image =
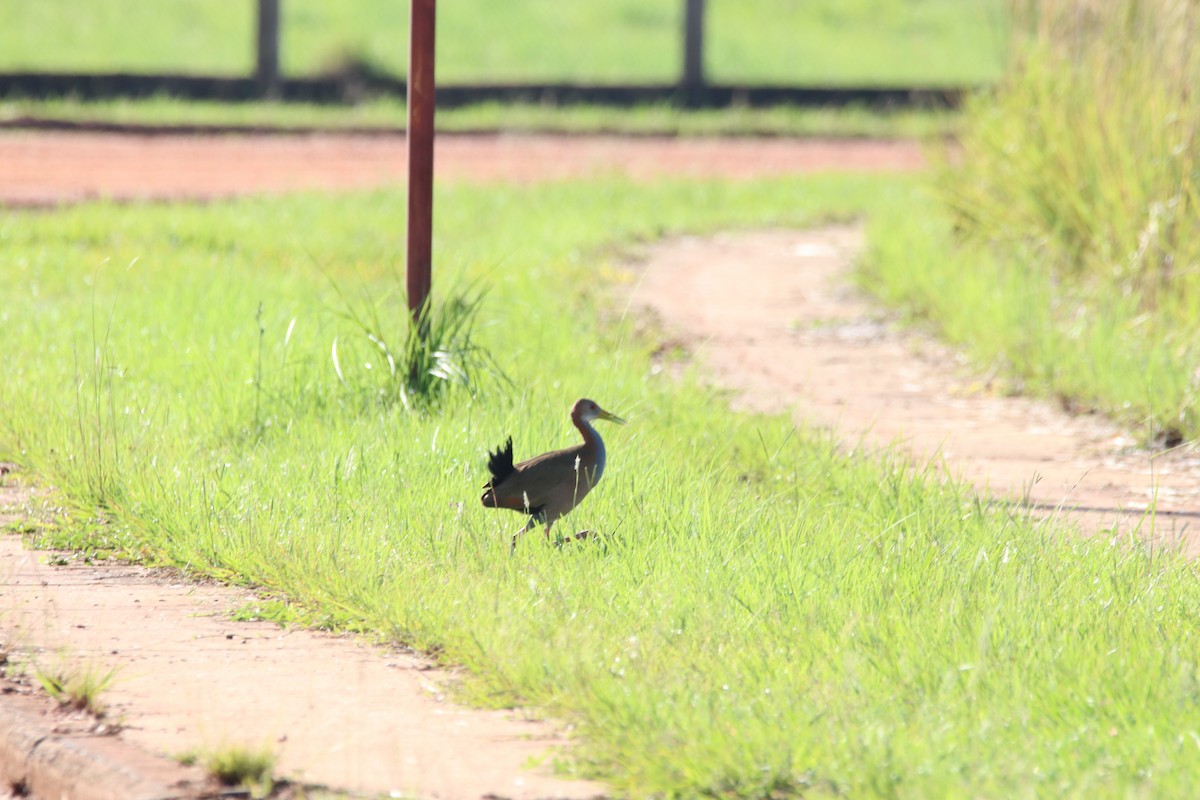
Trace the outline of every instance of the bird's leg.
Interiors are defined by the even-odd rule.
[[[536,525],[536,517],[531,517],[525,526],[514,534],[511,543],[511,551],[515,552],[516,545],[518,540],[521,535],[531,530]]]
[[[546,523],[544,530],[544,534],[548,542],[552,542],[555,547],[561,547],[563,541],[561,536],[557,536],[552,539],[551,534],[551,530],[553,523],[553,521]]]

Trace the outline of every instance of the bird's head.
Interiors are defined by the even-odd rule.
[[[571,415],[573,419],[588,422],[598,419],[605,420],[619,424],[626,424],[625,420],[603,409],[592,400],[584,398],[577,401],[572,408]]]

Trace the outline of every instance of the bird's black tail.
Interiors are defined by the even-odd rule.
[[[514,472],[513,453],[513,445],[511,435],[503,447],[489,453],[488,460],[488,468],[492,478],[485,485],[486,490],[482,498],[484,505],[495,506],[495,500],[493,492],[493,487],[499,484]]]
[[[503,448],[499,448],[493,452],[489,452],[488,465],[492,484],[497,484],[501,482],[514,472],[513,449],[513,443],[510,435]]]

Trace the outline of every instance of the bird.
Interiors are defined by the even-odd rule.
[[[575,402],[570,412],[571,420],[582,436],[583,442],[572,447],[546,453],[514,465],[512,436],[496,451],[489,451],[487,464],[491,477],[484,486],[481,502],[484,507],[512,509],[530,515],[527,525],[513,536],[512,544],[515,548],[518,537],[540,523],[544,525],[547,538],[554,523],[578,505],[602,477],[606,464],[606,449],[602,438],[592,425],[592,421],[599,419],[625,425],[625,420],[605,410],[592,400],[583,398]]]

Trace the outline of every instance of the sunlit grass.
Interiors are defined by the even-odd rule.
[[[709,1],[708,68],[714,80],[775,83],[849,83],[970,85],[994,80],[1002,67],[1008,32],[1001,0],[849,0],[713,0]],[[504,3],[450,2],[438,7],[438,75],[442,81],[581,81],[670,82],[678,79],[681,65],[682,0],[612,0],[572,3],[555,0],[510,0]],[[94,0],[82,5],[72,0],[0,0],[0,70],[180,72],[248,74],[254,69],[255,3],[190,0],[144,5],[128,0]],[[285,74],[308,75],[329,71],[353,60],[399,75],[407,71],[408,5],[365,1],[288,0],[281,4],[281,62]]]
[[[1050,0],[1029,4],[1023,21],[1026,34],[1013,71],[995,92],[975,98],[964,114],[958,155],[934,182],[934,200],[881,221],[867,283],[892,301],[903,303],[1026,389],[1110,414],[1167,444],[1200,436],[1200,241],[1200,177],[1196,145],[1200,116],[1193,94],[1200,56],[1187,32],[1200,25],[1197,5],[1163,0],[1133,4],[1099,4]]]
[[[451,398],[433,416],[362,403],[338,379],[329,359],[330,341],[346,331],[329,279],[384,291],[396,262],[403,197],[394,193],[255,199],[193,207],[90,206],[43,214],[9,213],[0,224],[10,257],[0,269],[0,290],[15,300],[0,311],[9,380],[0,383],[0,453],[38,472],[143,556],[266,590],[327,623],[431,650],[471,673],[463,694],[482,703],[525,703],[575,722],[582,738],[566,767],[603,777],[632,797],[860,797],[1181,795],[1195,784],[1200,594],[1193,565],[1166,553],[1050,529],[904,460],[842,454],[828,437],[780,418],[737,415],[690,374],[679,382],[651,369],[654,347],[620,311],[619,287],[637,277],[621,264],[624,244],[677,232],[765,224],[796,225],[914,206],[910,184],[895,179],[827,176],[747,183],[595,181],[525,187],[438,187],[435,293],[481,284],[480,337],[515,384]],[[609,461],[603,482],[561,525],[597,530],[596,539],[554,547],[533,535],[511,554],[508,540],[520,519],[478,506],[487,450],[511,433],[522,452],[539,452],[574,441],[566,410],[580,396],[590,396],[630,421],[607,434]]]
[[[1011,29],[1001,0],[830,0],[800,3],[789,0],[721,0],[708,3],[706,66],[710,81],[742,84],[963,87],[990,84],[1000,76]],[[683,0],[608,0],[602,3],[563,3],[558,0],[520,0],[503,4],[453,3],[439,8],[438,79],[441,83],[496,82],[674,83],[680,77]],[[43,0],[32,4],[1,0],[11,6],[0,29],[0,70],[177,72],[248,76],[254,68],[254,3],[242,1],[229,10],[208,0],[181,0],[131,11],[131,0],[96,0],[83,7],[69,0]],[[490,105],[438,112],[440,130],[487,129],[691,135],[735,134],[778,135],[919,136],[943,134],[954,126],[954,116],[937,111],[793,108],[686,111],[665,105],[626,109],[588,107],[560,109],[538,104]],[[226,125],[403,128],[405,116],[403,101],[379,99],[352,106],[190,103],[161,99],[83,103],[71,98],[42,101],[0,97],[0,120],[26,115],[46,119],[152,125]],[[332,73],[359,62],[398,76],[407,71],[407,4],[291,0],[282,6],[282,69],[287,76]]]
[[[399,288],[403,278],[397,273],[392,291],[380,291],[378,285],[362,289],[360,297],[347,296],[336,281],[331,283],[340,303],[338,315],[352,331],[350,337],[341,341],[336,335],[331,346],[331,362],[340,383],[369,407],[400,406],[411,412],[434,412],[456,390],[476,397],[484,388],[484,383],[503,384],[507,380],[495,357],[478,343],[477,319],[484,297],[455,290],[446,300],[429,299],[414,313],[410,311],[405,293]]]
[[[961,166],[946,171],[939,188],[965,234],[1004,246],[1031,245],[1040,250],[1047,267],[1065,280],[1094,275],[1121,282],[1154,305],[1162,294],[1197,294],[1200,245],[1191,234],[1200,211],[1200,163],[1195,145],[1200,128],[1200,110],[1192,97],[1200,56],[1189,33],[1200,21],[1200,10],[1195,4],[1158,0],[1134,4],[1082,4],[1068,0],[1045,0],[1034,5],[1026,39],[1010,74],[996,92],[981,96],[972,106],[962,134]]]

